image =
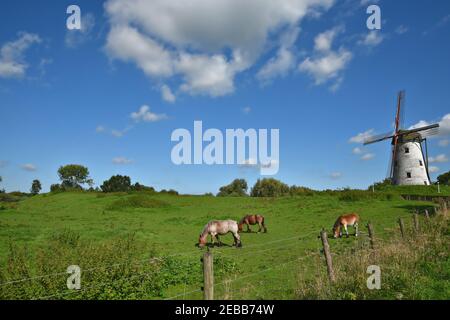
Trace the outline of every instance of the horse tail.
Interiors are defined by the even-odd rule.
[[[264,233],[267,233],[267,227],[265,225],[265,217],[263,215],[259,215],[261,216],[261,223],[264,229]]]

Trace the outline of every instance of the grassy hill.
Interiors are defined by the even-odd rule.
[[[298,297],[299,275],[303,281],[317,279],[317,273],[325,270],[320,253],[321,243],[317,237],[322,227],[329,231],[338,215],[348,212],[357,212],[362,218],[361,230],[365,231],[364,223],[372,222],[380,241],[398,236],[397,219],[403,216],[409,229],[411,225],[411,212],[415,209],[431,209],[432,203],[408,201],[391,192],[373,194],[364,191],[356,195],[350,192],[320,193],[304,196],[277,198],[226,198],[207,196],[182,196],[144,193],[122,193],[108,194],[89,192],[72,192],[40,195],[12,203],[5,203],[0,211],[0,284],[0,298],[35,298],[134,299],[156,299],[167,298],[181,294],[180,298],[202,298],[200,257],[205,252],[195,247],[203,226],[211,219],[239,219],[247,213],[259,213],[266,216],[267,234],[242,233],[243,249],[226,246],[212,249],[215,257],[216,294],[218,298],[289,299]],[[332,252],[338,254],[355,247],[367,247],[367,240],[364,235],[358,238],[329,239]],[[70,265],[79,265],[82,270],[82,291],[75,292],[66,290],[66,268]],[[426,296],[413,298],[450,298],[448,269],[444,280],[424,279],[428,282],[444,284],[444,288],[428,291]],[[387,298],[395,298],[394,292],[386,291],[377,295]],[[232,235],[221,238],[228,245],[232,245]],[[38,278],[17,282],[12,281],[39,276]]]

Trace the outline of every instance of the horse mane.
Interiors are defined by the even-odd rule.
[[[208,222],[204,227],[200,236],[201,238],[205,238],[203,237],[207,236],[209,229],[209,225],[210,227],[211,222]]]
[[[338,228],[340,227],[341,221],[342,216],[339,216],[336,221],[334,225],[334,228]]]

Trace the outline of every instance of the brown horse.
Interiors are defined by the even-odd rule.
[[[232,233],[234,240],[234,244],[237,247],[242,247],[242,246],[238,232],[238,225],[236,221],[230,220],[224,220],[222,221],[218,220],[214,220],[207,223],[204,228],[202,232],[199,236],[199,240],[198,245],[201,248],[205,246],[207,242],[208,233],[211,237],[211,241],[214,246],[214,239],[216,239],[220,247],[221,243],[222,244],[218,236],[219,235],[224,235],[230,232]]]
[[[358,225],[360,218],[356,213],[350,213],[352,214],[348,214],[339,216],[335,223],[333,227],[333,234],[334,238],[342,237],[342,227],[344,228],[347,237],[349,236],[347,226],[353,226],[355,229],[355,235],[357,238],[358,234]]]
[[[243,232],[243,225],[246,224],[247,226],[247,232],[252,232],[249,225],[253,225],[258,224],[259,226],[258,234],[262,229],[264,229],[264,233],[267,233],[267,229],[264,223],[264,216],[257,214],[253,215],[247,215],[243,217],[240,221],[238,225],[239,232]]]

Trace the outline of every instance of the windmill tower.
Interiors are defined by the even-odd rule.
[[[413,129],[406,130],[401,128],[402,115],[405,96],[404,91],[398,93],[397,104],[397,110],[395,120],[395,131],[391,133],[370,137],[364,141],[364,145],[370,144],[391,139],[392,149],[389,174],[392,184],[397,185],[430,185],[430,180],[428,168],[428,161],[427,142],[426,137],[436,134],[439,124],[435,124]]]

